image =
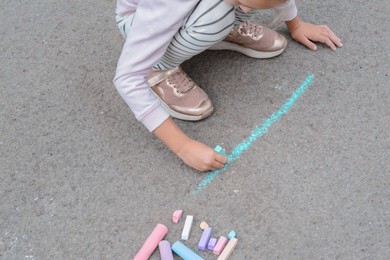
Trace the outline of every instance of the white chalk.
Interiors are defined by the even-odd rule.
[[[182,233],[181,238],[184,240],[188,240],[191,230],[193,221],[193,216],[189,215],[187,215],[184,227]]]

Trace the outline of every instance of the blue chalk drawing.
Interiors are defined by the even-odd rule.
[[[226,170],[228,166],[240,157],[242,153],[249,149],[252,143],[262,136],[267,133],[272,124],[281,118],[285,114],[287,113],[289,109],[293,106],[297,99],[304,93],[307,88],[311,83],[315,75],[311,74],[310,73],[298,89],[296,89],[289,99],[284,103],[282,107],[268,118],[264,120],[262,126],[256,126],[254,130],[251,132],[250,136],[237,145],[228,156],[228,162],[224,166],[224,167],[218,170],[212,171],[205,177],[197,187],[195,193],[197,193],[201,191],[208,185],[212,182],[214,178]]]

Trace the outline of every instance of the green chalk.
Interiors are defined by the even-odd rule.
[[[219,145],[217,145],[214,149],[216,152],[226,157],[228,157],[224,149]]]

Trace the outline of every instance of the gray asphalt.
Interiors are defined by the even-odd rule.
[[[268,60],[254,60],[237,53],[222,51],[207,51],[186,62],[182,67],[208,92],[216,111],[209,119],[194,123],[177,121],[178,125],[189,135],[211,146],[222,145],[229,152],[250,134],[253,129],[281,107],[310,73],[314,75],[313,83],[284,116],[270,127],[269,132],[254,142],[252,146],[201,192],[194,194],[194,190],[206,175],[192,170],[181,162],[136,120],[111,83],[123,42],[114,21],[115,1],[43,1],[14,0],[0,2],[1,31],[0,106],[1,117],[0,200],[0,259],[131,259],[157,224],[162,223],[170,229],[166,237],[172,244],[179,239],[184,222],[173,224],[170,217],[177,208],[195,217],[193,230],[186,244],[206,259],[217,259],[211,252],[201,253],[195,249],[202,230],[198,226],[203,219],[212,226],[214,236],[227,235],[230,230],[236,230],[239,243],[230,259],[390,259],[390,92],[389,88],[390,56],[390,3],[386,1],[299,1],[300,16],[307,21],[327,24],[343,39],[344,47],[334,52],[321,45],[314,53],[290,39],[284,26],[277,27],[289,40],[288,48],[281,56]],[[255,18],[260,22],[268,21],[270,13],[264,12]],[[160,259],[157,250],[150,259]]]

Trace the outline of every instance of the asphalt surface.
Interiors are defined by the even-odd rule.
[[[386,1],[299,1],[300,16],[306,21],[328,24],[343,41],[344,47],[334,52],[320,44],[318,51],[311,51],[292,41],[283,25],[277,28],[289,39],[288,49],[281,56],[267,60],[256,60],[229,51],[206,51],[183,64],[184,69],[203,87],[213,101],[215,112],[210,118],[196,123],[177,121],[178,125],[190,136],[211,146],[222,145],[230,152],[267,118],[280,108],[310,73],[314,76],[313,82],[286,114],[273,124],[268,131],[205,188],[195,194],[195,190],[207,174],[194,171],[185,165],[140,124],[120,97],[112,83],[116,65],[123,43],[114,20],[115,1],[23,1],[16,0],[0,2],[1,38],[0,51],[0,119],[0,259],[131,259],[157,224],[162,223],[170,229],[166,237],[172,244],[179,239],[185,221],[173,224],[170,218],[175,209],[182,209],[185,215],[193,215],[195,219],[190,239],[183,242],[206,259],[217,259],[211,252],[200,253],[196,248],[201,232],[199,223],[206,220],[211,226],[215,237],[226,236],[230,230],[236,230],[239,243],[230,259],[390,259],[390,75],[390,36],[389,23],[390,3]],[[268,20],[270,13],[262,12],[255,18],[260,22]],[[160,259],[157,250],[150,259]]]

